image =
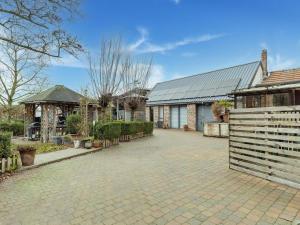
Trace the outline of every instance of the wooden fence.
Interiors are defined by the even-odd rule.
[[[8,158],[4,158],[0,159],[0,174],[3,173],[12,171],[17,169],[18,167],[18,159],[17,155],[13,155],[13,156]]]
[[[231,169],[237,170],[269,180],[289,185],[293,187],[300,188],[300,106],[292,106],[290,107],[273,107],[257,108],[237,109],[231,110],[230,115],[229,129],[230,134],[229,141],[229,164]]]

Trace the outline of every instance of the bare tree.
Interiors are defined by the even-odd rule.
[[[108,107],[112,100],[112,97],[118,92],[121,83],[123,79],[123,75],[126,70],[127,72],[127,66],[124,62],[125,55],[122,48],[122,42],[121,38],[114,38],[110,39],[104,39],[101,43],[101,47],[99,55],[94,57],[90,54],[88,58],[89,64],[89,73],[91,81],[93,94],[98,100],[103,113],[105,114]]]
[[[47,81],[46,77],[42,76],[42,72],[46,66],[45,60],[42,54],[33,52],[23,48],[17,45],[12,44],[8,42],[3,42],[5,43],[0,43],[0,50],[1,54],[0,61],[0,105],[3,107],[7,114],[8,120],[10,120],[12,115],[13,109],[14,104],[20,101],[25,98],[29,95],[41,91]]]
[[[38,53],[53,57],[60,57],[62,52],[63,51],[75,55],[78,51],[83,49],[76,38],[63,29],[62,30],[63,22],[67,19],[72,18],[78,14],[78,9],[81,0],[0,0],[0,40],[4,41],[22,48]],[[7,36],[6,33],[12,31],[16,32],[14,36]]]
[[[131,112],[131,120],[134,120],[134,116],[135,112],[138,108],[145,100],[147,92],[146,90],[151,73],[152,65],[152,59],[148,60],[139,60],[133,61],[135,60],[128,59],[128,60],[133,62],[128,62],[126,68],[128,69],[125,74],[124,72],[123,80],[122,85],[123,83],[124,97],[124,103],[127,105]]]

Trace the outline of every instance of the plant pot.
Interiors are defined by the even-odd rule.
[[[21,159],[22,165],[23,166],[29,166],[34,165],[34,161],[36,152],[35,148],[34,150],[29,150],[19,151]]]
[[[189,130],[188,125],[184,125],[183,129],[184,127],[184,131],[188,131]]]
[[[81,141],[79,140],[74,140],[74,148],[78,149],[79,148],[81,147]]]
[[[91,141],[86,141],[88,142],[85,142],[84,146],[87,150],[88,149],[92,148],[92,142]]]
[[[102,142],[97,140],[95,141],[93,141],[93,147],[96,148],[101,148],[102,146]]]

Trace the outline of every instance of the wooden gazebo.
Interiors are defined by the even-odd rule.
[[[66,117],[75,110],[74,109],[80,105],[80,99],[84,96],[62,85],[57,85],[30,97],[20,103],[25,105],[25,124],[28,125],[35,122],[35,114],[38,107],[40,107],[41,113],[40,139],[44,143],[49,141],[49,137],[56,135],[57,122],[57,118],[58,110]]]

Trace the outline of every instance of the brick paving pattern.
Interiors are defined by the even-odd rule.
[[[207,224],[256,224],[260,225],[277,224],[293,224],[293,221],[300,220],[300,191],[283,185],[278,184],[228,169],[228,159],[227,140],[203,137],[199,133],[170,130],[155,130],[155,136],[138,140],[96,153],[53,164],[18,174],[0,184],[0,225],[75,225],[102,224],[106,225],[121,224],[136,225],[141,224],[173,225],[184,224],[188,225]]]

